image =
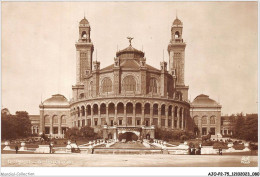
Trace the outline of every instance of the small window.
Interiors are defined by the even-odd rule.
[[[50,134],[50,127],[45,127],[45,134]]]
[[[119,120],[119,125],[122,125],[122,120]]]
[[[113,126],[113,120],[111,120],[110,123],[111,126]]]
[[[98,121],[96,119],[95,121],[95,126],[99,125],[98,124]]]
[[[137,121],[137,125],[140,125],[140,122],[142,121],[138,120]]]
[[[53,127],[53,134],[58,134],[58,127]]]

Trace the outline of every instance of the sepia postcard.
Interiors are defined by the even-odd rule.
[[[55,2],[37,1],[33,2],[11,1],[1,1],[1,8],[1,171],[1,176],[259,176],[258,133],[258,1],[197,1],[185,2],[171,1],[159,2],[145,1],[141,2],[121,1],[84,2],[60,1]]]

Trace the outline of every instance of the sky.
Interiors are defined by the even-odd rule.
[[[39,114],[39,104],[46,99],[57,93],[63,94],[68,100],[72,95],[71,86],[76,83],[76,56],[75,43],[78,39],[78,22],[85,16],[91,25],[91,37],[95,50],[93,55],[95,60],[97,54],[97,60],[101,62],[101,68],[113,63],[117,48],[121,50],[128,46],[127,36],[133,37],[132,46],[145,52],[146,62],[158,69],[163,58],[167,63],[169,58],[167,49],[170,39],[170,32],[172,23],[177,16],[183,23],[183,38],[187,45],[185,53],[185,84],[189,86],[189,97],[191,101],[200,94],[206,94],[221,104],[223,115],[241,112],[246,113],[257,113],[258,95],[258,35],[257,2],[2,2],[2,36],[1,59],[2,107],[6,107],[13,114],[17,111],[25,110],[30,114]]]

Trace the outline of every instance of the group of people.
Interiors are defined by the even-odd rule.
[[[201,147],[197,148],[196,149],[193,145],[191,148],[190,146],[188,150],[189,154],[190,155],[201,155]]]

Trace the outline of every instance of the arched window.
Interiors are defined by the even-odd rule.
[[[47,114],[44,119],[45,124],[46,123],[50,123],[50,118]]]
[[[165,107],[164,103],[161,107],[161,115],[164,116],[165,114]]]
[[[113,91],[112,90],[112,82],[110,78],[106,78],[103,80],[102,87],[102,92],[105,93]]]
[[[79,96],[80,99],[84,98],[84,93],[81,93]]]
[[[157,80],[155,78],[151,78],[150,81],[149,88],[149,92],[157,93]]]
[[[80,109],[81,108],[77,107],[77,112],[79,118],[80,116]]]
[[[53,118],[53,124],[58,124],[58,116],[55,115]]]
[[[213,117],[210,117],[210,124],[215,124],[215,116],[211,116]]]
[[[81,106],[81,112],[82,116],[85,116],[85,107],[83,106]]]
[[[145,104],[144,113],[146,114],[150,114],[150,104],[148,103]]]
[[[66,116],[62,116],[61,118],[61,122],[62,124],[66,124]]]
[[[180,36],[180,35],[179,31],[176,31],[175,33],[175,37],[177,40]]]
[[[207,118],[208,117],[204,116],[202,118],[202,124],[207,124]]]
[[[134,77],[130,75],[128,76],[126,76],[123,81],[123,87],[125,91],[136,91],[136,82]]]
[[[198,124],[198,116],[195,116],[193,119],[194,122],[197,126]]]
[[[87,36],[86,31],[83,31],[81,37],[83,38],[87,38]]]

